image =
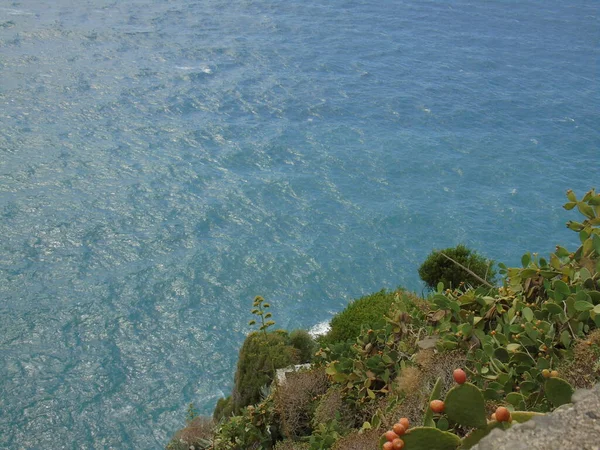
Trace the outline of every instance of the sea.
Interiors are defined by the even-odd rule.
[[[210,416],[217,399],[230,394],[238,352],[247,332],[253,298],[259,294],[269,301],[277,328],[318,329],[353,299],[375,291],[404,287],[420,294],[426,292],[416,270],[431,251],[463,243],[488,258],[515,266],[526,251],[547,255],[559,244],[575,249],[579,238],[564,225],[579,214],[562,209],[567,188],[579,195],[600,184],[600,2],[593,0],[286,0],[3,0],[0,4],[0,449],[161,449],[185,422],[187,404]]]

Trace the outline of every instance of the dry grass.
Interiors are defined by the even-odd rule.
[[[342,438],[337,440],[335,444],[333,445],[332,450],[378,450],[379,446],[378,445],[380,436],[384,432],[381,430],[369,430],[362,433],[355,431]]]
[[[452,374],[455,368],[463,367],[466,360],[465,355],[459,352],[451,352],[439,353],[432,349],[419,351],[414,357],[415,366],[404,368],[394,383],[396,396],[401,398],[397,406],[384,408],[385,414],[384,427],[390,427],[402,417],[407,417],[412,424],[422,424],[425,409],[428,403],[430,394],[438,378],[442,378],[443,386],[440,397],[443,398],[454,383]]]
[[[172,442],[176,443],[180,447],[186,449],[191,445],[195,445],[200,439],[212,439],[214,433],[215,425],[214,421],[211,418],[200,416],[195,418],[175,434]]]
[[[573,358],[562,363],[557,369],[561,377],[567,380],[570,384],[576,388],[590,388],[600,380],[600,329],[598,329],[588,335],[586,339],[578,341],[573,348]]]
[[[415,355],[415,361],[419,366],[423,374],[424,383],[423,388],[430,393],[437,379],[441,378],[443,382],[443,387],[441,393],[441,397],[445,397],[446,393],[454,385],[453,372],[456,368],[460,368],[464,367],[466,361],[466,357],[463,353],[456,351],[440,353],[436,353],[433,349],[430,349],[421,351]]]
[[[404,368],[395,380],[396,390],[406,395],[421,389],[423,378],[423,373],[419,368],[414,366]]]
[[[278,386],[275,392],[275,408],[280,417],[281,425],[281,430],[284,436],[289,439],[294,439],[311,433],[311,413],[312,406],[318,397],[325,393],[328,387],[328,380],[323,368],[314,370],[292,373],[288,373],[286,383]]]
[[[282,441],[278,441],[272,450],[308,450],[311,446],[307,443],[303,443],[290,440],[286,440]]]

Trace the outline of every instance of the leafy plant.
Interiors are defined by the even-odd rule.
[[[311,361],[314,355],[317,345],[315,341],[311,336],[306,330],[298,329],[300,330],[295,330],[290,333],[289,338],[290,345],[291,345],[298,350],[298,355],[300,363],[307,363]]]
[[[348,341],[349,340],[354,341],[361,333],[361,329],[375,328],[383,322],[383,316],[388,313],[393,303],[396,302],[401,291],[390,292],[383,289],[382,291],[362,297],[350,303],[344,310],[333,317],[330,324],[331,328],[327,335],[323,336],[320,341],[322,346],[326,346],[335,343]]]
[[[476,287],[483,285],[488,285],[494,280],[496,273],[493,267],[493,261],[488,259],[469,249],[462,244],[455,247],[442,250],[435,250],[430,253],[418,270],[420,278],[425,282],[430,289],[434,290],[440,282],[445,286],[451,288],[457,288],[463,284],[467,284]]]
[[[268,333],[258,332],[249,333],[240,350],[234,382],[234,387],[232,395],[234,413],[238,413],[242,407],[260,402],[261,388],[266,385],[270,385],[274,378],[276,369],[285,367],[298,363],[298,353],[289,343],[287,332],[280,330]]]

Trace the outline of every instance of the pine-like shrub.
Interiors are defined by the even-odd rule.
[[[254,332],[248,335],[239,353],[232,396],[233,404],[233,411],[237,414],[242,407],[258,403],[260,399],[261,388],[266,385],[270,385],[274,377],[276,369],[285,367],[299,363],[299,351],[289,344],[289,337],[286,331],[278,330],[270,333]]]
[[[438,283],[442,282],[445,288],[457,288],[461,282],[476,287],[483,285],[482,281],[454,262],[443,255],[445,255],[468,269],[482,279],[489,283],[493,284],[496,273],[493,267],[494,262],[484,257],[462,245],[458,245],[455,247],[432,251],[427,258],[419,268],[418,271],[420,277],[427,285],[432,290],[436,289]]]
[[[292,346],[298,350],[299,361],[301,364],[310,362],[316,350],[316,343],[315,341],[306,330],[299,329],[291,332],[289,336],[289,341]]]
[[[220,398],[217,402],[216,406],[213,413],[213,419],[217,422],[221,420],[222,418],[226,418],[231,416],[233,412],[233,405],[232,398],[233,397],[229,396],[225,398]]]

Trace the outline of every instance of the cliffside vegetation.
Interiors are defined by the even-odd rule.
[[[233,399],[218,404],[213,421],[192,417],[166,448],[181,449],[247,450],[252,449],[357,449],[455,450],[469,448],[494,428],[506,428],[569,402],[574,388],[591,386],[600,380],[600,196],[593,189],[579,199],[569,190],[565,210],[577,209],[584,217],[582,222],[569,222],[566,226],[578,233],[581,245],[572,252],[559,245],[548,258],[527,253],[521,258],[522,267],[509,268],[499,263],[500,284],[490,283],[494,273],[486,259],[477,255],[481,267],[448,249],[441,251],[448,257],[433,258],[427,271],[440,277],[426,282],[436,288],[425,298],[403,290],[379,292],[355,301],[333,319],[330,333],[318,339],[317,352],[312,352],[312,342],[306,334],[294,339],[283,330],[270,331],[261,318],[259,331],[249,335],[240,352]],[[284,382],[272,383],[276,368],[299,362],[308,354],[311,348],[311,368],[289,374]],[[453,260],[457,273],[467,268],[478,277],[448,278],[453,266],[435,267]],[[267,315],[254,302],[254,315]]]

